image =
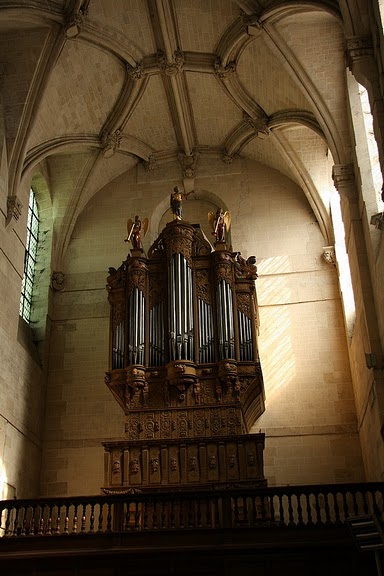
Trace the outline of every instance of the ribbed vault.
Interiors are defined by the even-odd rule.
[[[92,196],[113,180],[140,162],[148,170],[159,170],[163,164],[177,165],[180,178],[191,191],[202,157],[214,156],[229,164],[236,154],[261,162],[291,178],[300,186],[317,217],[325,242],[333,242],[327,188],[330,175],[326,158],[329,153],[335,164],[348,164],[351,160],[351,143],[348,139],[348,119],[340,111],[345,109],[346,92],[344,50],[345,37],[364,35],[367,25],[367,4],[353,0],[285,0],[212,0],[209,4],[192,0],[158,0],[112,3],[108,0],[0,0],[1,64],[4,90],[2,104],[6,125],[9,171],[8,194],[15,195],[23,177],[30,178],[31,169],[41,164],[49,168],[51,194],[58,207],[55,220],[55,266],[59,266],[78,216]],[[30,47],[18,49],[14,37],[28,38],[21,45]],[[20,84],[21,70],[27,61],[28,71]]]

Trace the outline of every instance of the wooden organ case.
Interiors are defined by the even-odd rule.
[[[216,242],[214,250],[204,236],[199,225],[192,225],[181,219],[168,223],[145,257],[142,249],[134,249],[117,271],[111,268],[107,283],[108,297],[111,308],[110,368],[105,377],[106,383],[125,413],[125,438],[105,443],[105,476],[104,493],[119,493],[127,490],[186,489],[248,485],[264,486],[263,462],[264,434],[248,434],[256,419],[264,410],[264,390],[257,343],[257,304],[255,286],[256,273],[255,258],[243,259],[240,254],[230,251],[225,242]]]

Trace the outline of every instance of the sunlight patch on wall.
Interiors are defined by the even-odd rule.
[[[353,333],[356,317],[356,310],[350,270],[348,257],[345,245],[345,231],[341,213],[340,198],[338,193],[334,187],[331,196],[331,208],[335,239],[335,252],[337,261],[339,276],[339,281],[348,337],[349,341],[351,340]]]
[[[292,271],[291,260],[287,255],[265,258],[258,263],[258,270],[259,276],[267,274],[269,275],[276,274],[280,274]]]
[[[367,88],[359,84],[359,92],[362,110],[368,149],[373,183],[379,206],[381,203],[381,193],[383,181],[379,160],[379,156],[377,144],[374,133],[373,124],[373,118],[369,101]]]
[[[265,385],[266,401],[267,406],[273,396],[284,387],[289,385],[296,373],[296,361],[292,343],[290,310],[288,305],[293,298],[289,287],[287,273],[291,272],[291,259],[286,256],[266,258],[258,266],[259,277],[257,283],[257,293],[260,317],[260,327],[259,350]]]
[[[260,313],[261,323],[261,329],[259,345],[259,350],[265,385],[266,403],[266,407],[277,392],[290,384],[296,373],[295,367],[296,363],[290,335],[290,323],[289,312],[286,306],[278,306],[261,309]]]

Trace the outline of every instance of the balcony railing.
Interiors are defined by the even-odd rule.
[[[366,483],[362,484],[349,484],[275,487],[259,489],[240,488],[203,491],[143,493],[132,493],[120,495],[27,500],[10,500],[0,502],[1,523],[0,532],[1,539],[58,535],[56,536],[144,531],[233,528],[243,528],[261,526],[295,527],[337,525],[344,524],[346,520],[353,517],[372,514],[380,520],[384,521],[383,493],[384,483]]]

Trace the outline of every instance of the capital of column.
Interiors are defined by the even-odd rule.
[[[329,246],[323,247],[323,259],[329,264],[336,265],[335,247],[332,245],[333,246]]]
[[[65,274],[62,272],[58,271],[54,271],[51,276],[51,288],[55,291],[63,291],[65,287],[64,284],[65,278]]]
[[[336,189],[339,191],[340,195],[346,197],[350,201],[356,201],[358,197],[357,193],[355,177],[354,168],[353,164],[335,164],[332,169],[332,176]]]
[[[22,204],[20,200],[17,196],[13,195],[15,196],[8,196],[7,199],[7,210],[6,225],[7,225],[11,222],[12,218],[16,220],[16,222],[19,218],[22,212]]]
[[[355,63],[363,58],[369,57],[373,56],[373,46],[371,37],[351,37],[346,40],[347,53],[350,67]]]

